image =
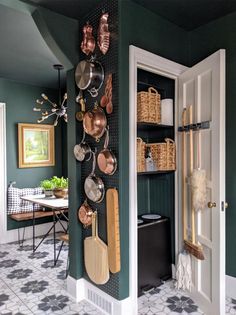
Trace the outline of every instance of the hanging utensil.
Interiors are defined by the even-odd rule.
[[[109,138],[109,126],[107,126],[106,131],[106,136],[103,150],[98,154],[97,161],[99,169],[105,174],[108,175],[113,175],[115,172],[117,168],[117,160],[113,152],[109,149],[108,150]]]
[[[85,179],[84,188],[87,198],[94,202],[99,203],[103,200],[105,192],[104,184],[101,178],[96,176],[95,173],[96,161],[96,157],[94,152],[92,152],[93,156],[93,160],[92,171],[90,175]]]
[[[113,110],[112,97],[112,74],[109,74],[106,81],[105,92],[100,101],[100,102],[101,107],[106,107],[106,110],[108,114],[111,114]]]
[[[85,238],[84,243],[84,258],[85,268],[87,273],[89,277],[94,283],[99,284],[105,284],[109,279],[110,275],[109,275],[108,252],[107,245],[99,238],[98,233],[97,212],[95,211],[92,215],[92,236]]]
[[[106,116],[102,108],[98,106],[97,101],[94,106],[93,110],[89,111],[86,112],[83,119],[83,127],[86,133],[93,137],[94,138],[98,141],[103,135],[105,131],[105,129],[107,125],[107,121]]]
[[[82,52],[88,55],[94,51],[95,47],[95,40],[93,34],[92,36],[93,27],[87,21],[87,23],[83,28],[83,41],[81,43],[81,48]]]
[[[108,29],[108,23],[107,23],[109,15],[108,13],[104,13],[100,18],[99,29],[98,27],[97,43],[100,50],[104,55],[106,54],[109,48],[110,42],[110,33]]]
[[[204,256],[202,246],[197,244],[196,243],[195,224],[195,211],[193,207],[192,200],[192,193],[191,195],[190,201],[191,215],[191,241],[187,240],[185,240],[185,247],[187,251],[198,259],[203,260],[204,260]],[[189,144],[190,150],[189,154],[190,160],[190,177],[192,176],[193,170],[193,131],[190,127],[189,138]],[[193,122],[192,115],[192,106],[193,105],[189,106],[189,123],[191,126]]]
[[[206,170],[202,169],[201,168],[201,151],[200,138],[201,134],[200,133],[200,128],[197,132],[197,168],[193,170],[191,181],[192,201],[193,207],[196,211],[200,211],[205,209],[207,205],[207,183]]]
[[[83,204],[80,207],[77,212],[78,218],[85,228],[89,227],[92,223],[92,214],[94,213],[92,209],[89,205],[86,199]]]
[[[118,192],[115,188],[111,188],[107,190],[106,195],[106,200],[107,222],[107,232],[108,250],[109,264],[109,268],[112,273],[116,273],[120,271],[121,267],[120,250],[120,242],[119,219],[119,207]]]
[[[87,161],[89,161],[91,159],[92,153],[90,146],[85,142],[85,133],[83,130],[83,137],[80,144],[74,146],[74,155],[77,160],[81,162],[85,160],[85,159],[86,155],[90,155],[89,156],[86,160]]]
[[[83,97],[83,96],[81,89],[77,97],[76,98],[76,102],[80,104],[81,105],[81,109],[80,111],[76,113],[76,119],[79,121],[83,121],[83,118],[86,110],[85,107],[85,101]]]
[[[185,251],[183,251],[179,253],[177,266],[176,271],[176,281],[177,279],[176,285],[177,289],[180,289],[187,290],[191,291],[192,285],[192,281],[191,260],[191,256]],[[183,129],[182,134],[182,223],[183,237],[183,241],[184,243],[187,239],[186,226],[187,226],[186,221],[187,219],[186,214],[187,216],[186,209],[186,133],[184,127],[185,129],[186,123],[186,108],[183,109],[182,118],[182,125]]]
[[[104,79],[104,71],[103,67],[100,62],[99,62],[93,57],[92,56],[90,60],[84,60],[80,62],[79,63],[76,68],[75,75],[75,80],[77,85],[79,89],[88,91],[92,97],[97,97],[99,89],[100,89],[103,83]]]

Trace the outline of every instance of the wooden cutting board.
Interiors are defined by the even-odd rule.
[[[109,279],[109,275],[108,254],[107,245],[100,239],[98,235],[97,218],[97,212],[95,211],[92,216],[92,236],[85,238],[84,243],[84,259],[86,271],[89,277],[94,283],[99,284],[105,284]]]
[[[120,242],[119,219],[119,212],[118,191],[114,188],[112,188],[107,190],[106,195],[106,199],[107,221],[107,230],[108,250],[109,264],[109,268],[112,273],[116,273],[120,271],[121,267],[120,252]]]

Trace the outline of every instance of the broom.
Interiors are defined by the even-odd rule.
[[[185,245],[185,249],[191,254],[197,258],[197,259],[204,260],[204,256],[202,246],[197,244],[196,245],[195,230],[195,211],[193,207],[192,189],[191,191],[191,234],[192,238],[191,241],[187,240],[184,241]],[[190,128],[189,144],[190,148],[190,174],[192,178],[193,170],[193,130]],[[189,106],[189,124],[192,125],[192,106],[193,105]]]
[[[188,290],[191,291],[192,283],[191,259],[191,257],[186,251],[182,251],[184,252],[179,253],[178,260],[178,262],[176,270],[176,279],[177,281],[175,286],[178,289]],[[186,151],[186,133],[184,129],[184,128],[186,124],[186,108],[183,109],[182,118],[182,124],[183,128],[182,135],[182,222],[183,236],[183,240],[187,239],[186,238],[186,155],[185,157]]]

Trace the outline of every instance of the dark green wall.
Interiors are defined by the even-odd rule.
[[[183,64],[188,64],[188,33],[180,28],[147,10],[140,6],[129,1],[120,1],[119,28],[120,28],[119,41],[119,109],[120,107],[119,118],[120,123],[119,132],[119,139],[122,139],[119,144],[119,160],[120,180],[119,189],[122,212],[120,218],[120,228],[122,244],[126,244],[122,249],[121,255],[123,263],[126,267],[124,273],[124,278],[122,278],[121,288],[123,289],[123,298],[129,295],[129,291],[128,287],[129,283],[129,223],[129,207],[129,131],[129,115],[134,115],[128,111],[129,105],[129,45],[134,45],[138,47]]]
[[[77,141],[78,132],[77,123],[75,115],[78,110],[79,106],[75,103],[75,99],[78,93],[77,87],[75,87],[74,74],[74,70],[72,70],[67,73],[68,99],[68,135],[67,149],[68,159],[68,166],[69,188],[69,227],[69,236],[70,240],[69,244],[70,266],[69,274],[74,278],[77,279],[81,278],[83,275],[84,266],[83,259],[83,249],[82,226],[79,222],[77,216],[77,210],[79,206],[82,192],[81,173],[81,163],[77,162],[75,158],[73,153],[73,149]],[[79,135],[81,135],[81,125],[80,130]]]
[[[35,100],[40,97],[40,93],[44,92],[51,96],[53,100],[58,98],[57,94],[55,90],[51,90],[41,87],[31,86],[4,79],[0,78],[0,100],[6,103],[6,126],[7,148],[7,184],[11,181],[16,181],[16,186],[20,188],[23,187],[37,187],[42,179],[56,175],[60,176],[62,173],[61,148],[61,126],[55,127],[55,155],[56,161],[55,166],[51,167],[23,168],[18,168],[18,146],[17,123],[36,123],[39,113],[32,112],[35,105]]]
[[[236,151],[235,140],[236,126],[235,122],[236,114],[236,91],[235,87],[236,83],[236,14],[234,13],[210,23],[195,30],[190,33],[190,49],[191,63],[194,64],[221,48],[226,49],[226,199],[229,204],[229,207],[226,211],[226,274],[232,276],[236,277],[236,256],[235,252],[236,234],[236,200],[235,196],[236,178],[236,166],[235,162],[236,158]]]

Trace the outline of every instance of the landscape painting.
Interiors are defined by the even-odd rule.
[[[54,126],[50,125],[25,124],[24,124],[20,123],[18,126],[18,131],[19,153],[19,168],[28,167],[52,166],[55,164],[54,157]]]

